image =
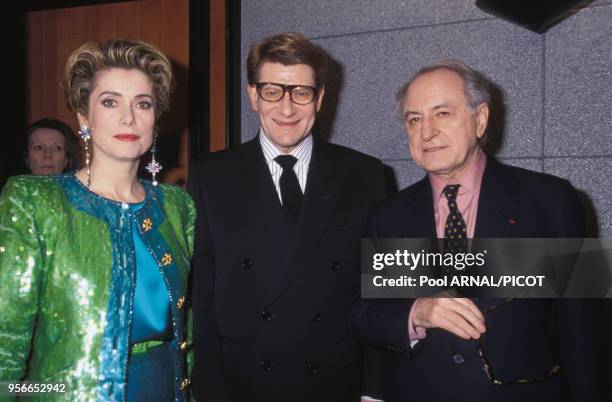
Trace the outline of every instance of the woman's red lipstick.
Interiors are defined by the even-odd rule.
[[[117,134],[113,137],[121,141],[127,142],[131,142],[136,141],[140,138],[138,135],[132,134],[125,134],[121,133],[123,134]]]

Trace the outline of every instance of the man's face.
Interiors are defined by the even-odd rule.
[[[470,161],[477,155],[478,139],[483,136],[487,123],[489,110],[486,104],[480,104],[474,112],[470,109],[464,92],[463,79],[453,71],[441,69],[426,73],[415,79],[408,87],[403,107],[404,123],[407,131],[411,155],[416,164],[428,172],[437,175],[449,181],[459,178]]]
[[[248,92],[253,110],[258,114],[264,135],[283,153],[289,153],[308,136],[315,121],[316,112],[320,109],[325,89],[320,88],[318,94],[314,101],[305,105],[299,105],[291,101],[289,92],[286,92],[281,100],[274,102],[269,102],[259,98],[255,86],[249,85]],[[295,85],[316,86],[314,72],[310,66],[302,64],[287,66],[277,63],[265,62],[260,66],[258,83],[267,82],[289,85]]]

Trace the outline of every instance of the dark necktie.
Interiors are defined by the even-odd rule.
[[[446,221],[444,236],[444,251],[454,253],[464,253],[468,251],[467,227],[463,217],[457,206],[457,197],[460,185],[447,185],[443,191],[444,196],[447,198],[449,210],[449,214]]]
[[[283,206],[293,218],[296,223],[297,221],[303,196],[296,173],[293,169],[294,165],[298,162],[296,157],[289,155],[280,155],[275,158],[275,160],[283,169],[280,179],[280,189],[282,202]]]

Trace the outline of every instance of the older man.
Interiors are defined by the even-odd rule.
[[[598,401],[601,396],[590,310],[580,300],[501,300],[439,297],[399,301],[359,301],[352,309],[353,332],[363,343],[397,352],[390,401],[462,402],[491,401],[525,402]],[[581,237],[583,232],[580,210],[571,185],[564,179],[501,164],[484,153],[480,145],[486,130],[490,108],[490,90],[483,76],[459,61],[445,61],[422,68],[398,93],[398,106],[407,131],[411,155],[416,164],[428,172],[425,178],[395,195],[373,210],[370,225],[372,238],[441,238],[445,247],[451,242],[455,248],[467,248],[469,238],[544,237]]]
[[[368,211],[374,203],[384,198],[385,188],[382,163],[378,160],[347,148],[314,139],[311,130],[324,98],[327,57],[324,51],[299,34],[283,33],[265,39],[251,48],[247,61],[249,100],[260,121],[258,136],[237,149],[218,153],[195,162],[190,173],[190,189],[198,208],[194,263],[193,300],[195,361],[193,383],[196,399],[203,402],[212,400],[278,402],[312,401],[346,402],[359,400],[361,385],[361,348],[348,332],[348,312],[359,286],[359,240],[365,232]]]

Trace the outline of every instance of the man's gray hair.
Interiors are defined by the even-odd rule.
[[[396,108],[398,116],[403,120],[403,107],[405,100],[408,87],[419,77],[427,73],[439,70],[447,70],[452,71],[459,75],[462,79],[466,98],[471,111],[474,112],[480,104],[485,103],[491,106],[491,90],[489,80],[481,73],[473,69],[463,62],[458,60],[448,59],[444,59],[436,62],[430,65],[423,67],[414,74],[407,83],[400,88],[396,94]]]

